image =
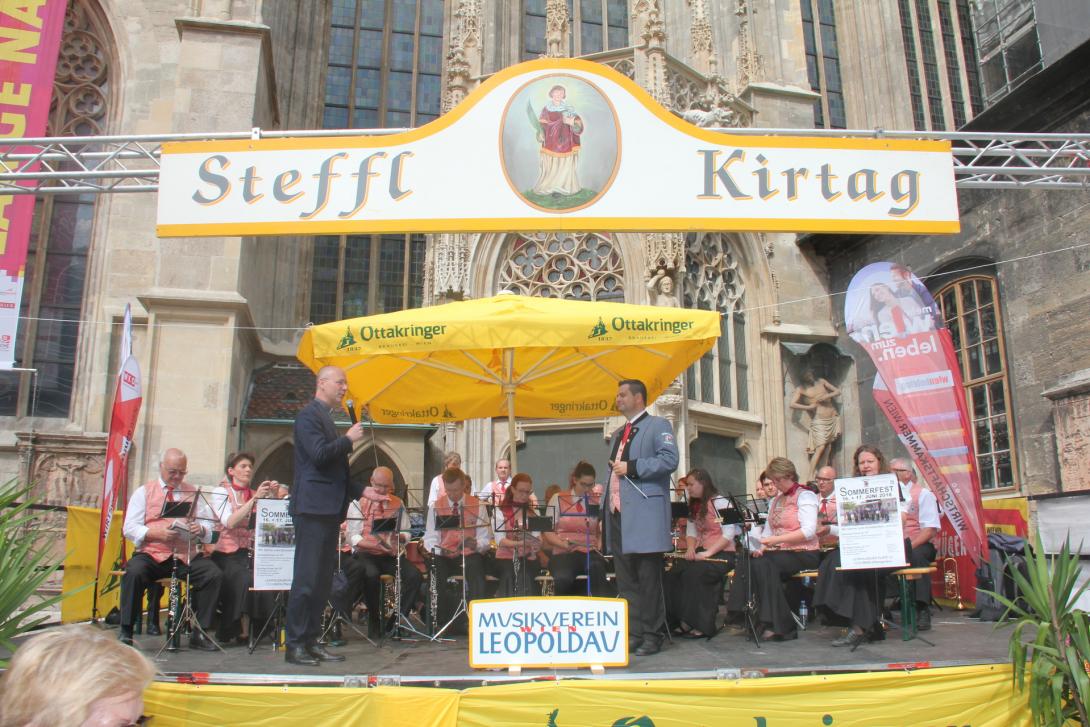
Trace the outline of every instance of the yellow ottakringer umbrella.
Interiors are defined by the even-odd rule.
[[[649,404],[683,371],[712,346],[721,333],[717,311],[566,300],[503,294],[494,297],[344,320],[307,328],[297,350],[298,359],[314,371],[331,364],[345,369],[350,396],[358,412],[366,405],[373,420],[380,423],[427,423],[507,416],[513,443],[515,417],[577,419],[613,415],[617,381],[630,378],[642,380],[647,386]]]

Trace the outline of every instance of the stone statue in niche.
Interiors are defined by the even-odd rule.
[[[680,307],[673,278],[668,270],[660,268],[655,273],[647,282],[650,303],[655,306],[668,307]]]
[[[790,406],[793,409],[809,413],[807,454],[809,458],[809,469],[808,480],[813,480],[818,469],[828,463],[833,443],[841,436],[841,426],[840,415],[836,407],[835,401],[840,395],[840,390],[824,378],[816,376],[813,370],[808,368],[801,374],[801,382],[796,388]]]

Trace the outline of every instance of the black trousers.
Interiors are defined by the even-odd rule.
[[[928,567],[934,560],[937,552],[935,547],[930,541],[915,548],[911,548],[910,540],[906,539],[906,558],[912,567]],[[915,598],[918,607],[926,607],[930,605],[932,595],[931,591],[932,581],[930,577],[922,577],[914,581]]]
[[[286,646],[290,648],[300,648],[316,644],[321,632],[322,615],[329,599],[333,574],[337,564],[337,552],[340,518],[335,515],[328,516],[295,514],[293,520],[296,547],[294,559],[293,578],[286,611]]]
[[[462,597],[462,583],[450,582],[450,577],[462,574],[461,557],[434,556],[438,591],[438,618],[434,620],[436,628],[440,628],[448,622]],[[465,556],[465,584],[467,607],[469,602],[485,597],[485,568],[483,556],[479,553],[473,553]],[[466,616],[461,616],[460,623],[452,627],[457,631],[464,631]]]
[[[381,601],[381,575],[396,576],[397,564],[394,557],[361,552],[350,555],[342,555],[342,566],[348,581],[348,609],[362,597],[367,607],[369,622],[378,627],[383,613],[383,605]],[[401,561],[401,612],[408,615],[417,601],[422,581],[422,576],[415,566],[402,556]]]
[[[248,549],[240,549],[232,553],[213,552],[211,560],[219,567],[223,574],[219,600],[220,619],[215,637],[220,641],[227,641],[237,636],[240,631],[240,619],[242,614],[249,611],[249,589],[252,584],[252,569]]]
[[[752,586],[757,602],[758,620],[775,633],[782,635],[796,634],[797,629],[785,591],[785,582],[800,570],[809,570],[817,567],[820,559],[819,551],[813,550],[802,550],[796,551],[784,550],[782,551],[765,551],[761,557],[753,558],[751,562],[752,578]]]
[[[716,619],[719,607],[719,599],[724,587],[727,573],[733,568],[734,553],[722,552],[715,555],[716,559],[730,562],[690,561],[676,558],[664,577],[667,617],[670,627],[675,628],[684,623],[694,630],[710,636],[717,632]]]
[[[665,623],[663,580],[664,561],[662,553],[624,553],[621,529],[621,513],[608,512],[607,517],[611,518],[609,550],[613,555],[619,597],[628,600],[629,636],[658,641],[662,640]]]
[[[120,623],[122,631],[131,632],[136,614],[140,612],[143,597],[148,585],[160,579],[170,577],[175,563],[177,567],[177,577],[184,581],[187,573],[195,592],[189,594],[200,625],[207,630],[212,624],[221,587],[223,574],[214,562],[202,556],[194,557],[189,565],[180,560],[169,558],[160,563],[145,553],[136,553],[127,563],[121,582],[120,603],[121,610]]]
[[[555,596],[579,596],[586,595],[586,584],[577,581],[578,575],[588,575],[590,583],[591,596],[604,597],[608,596],[607,565],[601,554],[593,551],[590,555],[590,574],[587,573],[587,557],[585,552],[574,552],[551,555],[549,561],[549,569],[553,579]]]

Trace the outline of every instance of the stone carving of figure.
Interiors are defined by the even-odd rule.
[[[810,457],[810,463],[808,480],[813,480],[818,469],[826,464],[830,454],[832,445],[841,434],[840,416],[835,404],[835,399],[840,396],[840,390],[824,378],[816,377],[812,370],[807,369],[802,375],[802,383],[796,387],[790,408],[810,413],[809,434],[807,453]]]
[[[647,282],[650,301],[652,305],[664,307],[679,307],[679,302],[675,293],[674,280],[666,269],[660,268]]]

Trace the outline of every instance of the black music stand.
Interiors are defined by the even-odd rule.
[[[558,499],[558,511],[556,517],[579,517],[597,520],[601,518],[601,506],[599,502],[590,502],[589,492],[579,498],[570,500],[566,509],[562,499]],[[591,597],[592,593],[591,574],[590,533],[587,529],[585,540],[586,554],[585,565],[587,597]],[[547,531],[552,532],[555,530],[555,525]]]
[[[749,535],[745,530],[745,524],[755,527],[763,524],[767,516],[767,500],[759,500],[752,495],[742,495],[741,498],[728,494],[724,495],[732,505],[727,511],[733,513],[732,518],[737,518],[736,524],[741,525],[743,529],[741,538],[742,548],[741,552],[744,563],[746,587],[745,606],[743,611],[747,629],[756,646],[760,647],[761,642],[757,622],[756,604],[753,596],[752,581],[752,556],[749,540]],[[724,512],[718,511],[722,517]]]
[[[345,642],[341,638],[341,627],[345,625],[373,646],[378,646],[366,633],[362,631],[339,611],[331,600],[327,600],[327,606],[331,615],[323,625],[318,641],[323,644],[328,642],[332,646],[343,646]],[[340,542],[337,553],[337,571],[343,572],[341,561],[344,556],[344,543]],[[357,507],[356,511],[361,513],[359,517],[353,517],[350,513],[346,517],[346,522],[360,522],[364,520],[362,513]],[[354,603],[348,603],[349,612],[353,607]],[[345,573],[345,588],[348,588],[347,577]],[[327,640],[331,632],[333,633],[333,640]],[[339,538],[343,536],[344,531],[340,531]],[[344,599],[347,600],[347,592]],[[348,557],[352,557],[350,552]]]
[[[470,523],[467,509],[463,506],[458,512],[444,515],[435,514],[435,529],[439,531],[456,529],[460,532],[459,545],[459,554],[461,562],[462,580],[461,599],[447,623],[431,637],[431,641],[440,641],[443,633],[454,624],[458,617],[468,612],[468,605],[465,545],[466,537],[465,532],[467,528],[476,528],[480,526],[479,517],[479,511],[473,514],[472,518],[475,522]],[[432,614],[432,620],[435,624],[436,615]]]

